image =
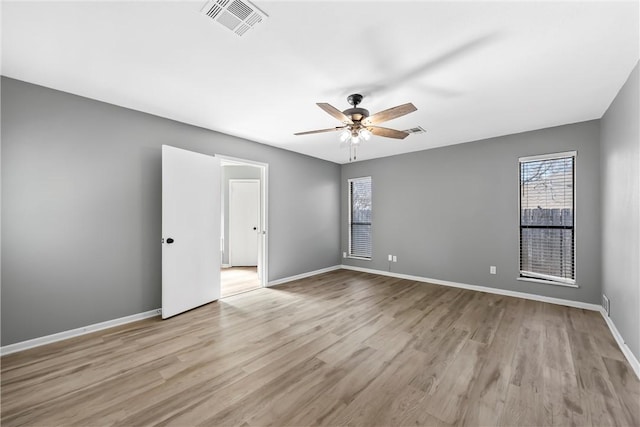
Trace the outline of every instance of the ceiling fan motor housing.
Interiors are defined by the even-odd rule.
[[[355,107],[354,108],[350,108],[343,111],[343,115],[344,114],[352,119],[351,120],[355,122],[359,122],[361,121],[369,116],[369,112],[367,109]]]

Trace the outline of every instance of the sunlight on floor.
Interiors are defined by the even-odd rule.
[[[231,267],[221,269],[221,296],[222,298],[261,288],[257,273],[257,267]]]

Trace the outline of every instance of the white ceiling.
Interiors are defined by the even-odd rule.
[[[401,130],[420,125],[428,132],[401,140],[374,137],[359,149],[358,161],[597,118],[601,117],[639,59],[639,1],[568,2],[338,1],[255,1],[270,17],[242,38],[199,13],[205,1],[2,2],[2,74],[11,77],[340,163],[348,162],[349,150],[339,145],[337,132],[295,137],[294,132],[334,127],[340,124],[314,104],[327,101],[341,110],[348,108],[346,96],[358,92],[366,96],[361,106],[373,113],[402,103],[413,102],[419,111],[382,125]]]

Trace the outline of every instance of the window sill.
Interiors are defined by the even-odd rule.
[[[557,286],[575,288],[579,288],[579,286],[575,284],[570,284],[552,281],[533,278],[523,277],[518,277],[517,280],[520,281],[539,283]]]
[[[351,259],[362,260],[371,261],[372,259],[373,258],[361,257],[348,255],[346,258],[347,259]]]

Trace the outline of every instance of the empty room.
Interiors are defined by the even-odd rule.
[[[140,1],[1,1],[0,422],[1,426],[640,426],[640,1],[264,1],[260,0]]]

